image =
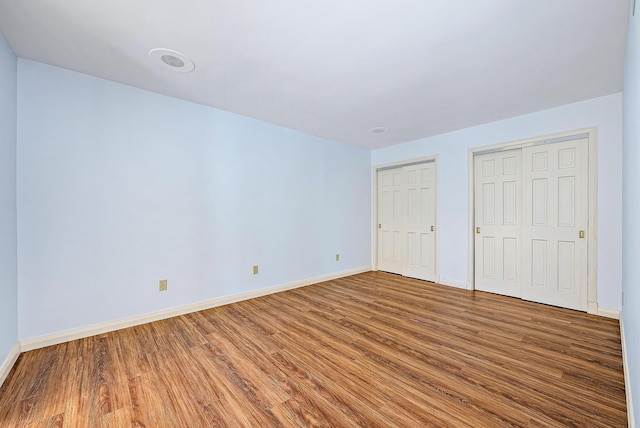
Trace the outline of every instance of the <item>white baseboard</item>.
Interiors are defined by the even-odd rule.
[[[619,310],[604,308],[598,307],[597,311],[597,315],[600,316],[615,319],[620,319],[621,317],[621,311]]]
[[[18,341],[12,349],[0,367],[0,387],[7,377],[12,368],[19,356],[21,352],[21,346]]]
[[[626,345],[626,341],[624,331],[624,325],[622,317],[620,317],[620,329],[622,349],[623,365],[625,385],[626,399],[628,422],[628,428],[635,428],[635,422],[632,395],[628,365],[627,349]]]
[[[109,332],[143,324],[229,304],[310,285],[361,273],[371,271],[371,265],[359,268],[274,286],[237,294],[200,302],[188,305],[102,323],[27,339],[20,341],[20,345],[23,352]]]
[[[457,281],[440,278],[440,279],[437,284],[454,287],[456,288],[467,289],[467,285],[466,282]]]

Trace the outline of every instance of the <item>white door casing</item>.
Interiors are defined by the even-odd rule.
[[[522,297],[529,300],[583,311],[587,311],[587,301],[588,195],[588,139],[582,139],[523,148],[523,234],[523,266]]]
[[[437,166],[435,158],[406,165],[376,170],[377,182],[377,269],[410,277],[437,282],[437,229],[436,225],[437,211]]]
[[[478,259],[479,234],[475,233],[480,196],[477,192],[478,169],[477,158],[489,153],[495,154],[511,150],[520,150],[522,154],[522,228],[520,244],[521,263],[520,298],[599,314],[597,299],[597,183],[597,128],[587,128],[513,142],[469,149],[469,229],[470,233],[468,290],[483,289],[476,284],[479,272],[483,267]]]
[[[516,297],[521,297],[521,231],[522,225],[521,192],[521,149],[488,153],[475,156],[475,289]]]

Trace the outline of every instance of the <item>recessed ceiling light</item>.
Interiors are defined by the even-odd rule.
[[[173,71],[185,73],[191,72],[195,69],[195,65],[193,61],[185,55],[177,51],[163,48],[158,48],[150,50],[149,54],[150,58],[159,59],[162,66]]]
[[[388,132],[388,128],[386,127],[376,127],[369,129],[369,131],[367,132],[374,134],[384,134]]]

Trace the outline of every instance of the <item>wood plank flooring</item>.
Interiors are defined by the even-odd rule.
[[[0,390],[0,427],[297,427],[325,426],[346,427],[496,427],[503,426],[546,427],[574,426],[603,427],[626,427],[626,407],[618,321],[485,293],[460,290],[380,272],[371,272],[24,353]]]

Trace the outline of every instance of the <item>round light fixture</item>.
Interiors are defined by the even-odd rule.
[[[367,132],[374,134],[384,134],[388,132],[388,128],[386,127],[376,127],[369,129],[369,131]]]
[[[185,55],[177,51],[163,48],[158,48],[150,50],[149,54],[150,58],[159,59],[162,66],[173,71],[184,73],[189,73],[195,69],[195,65],[193,61]]]

